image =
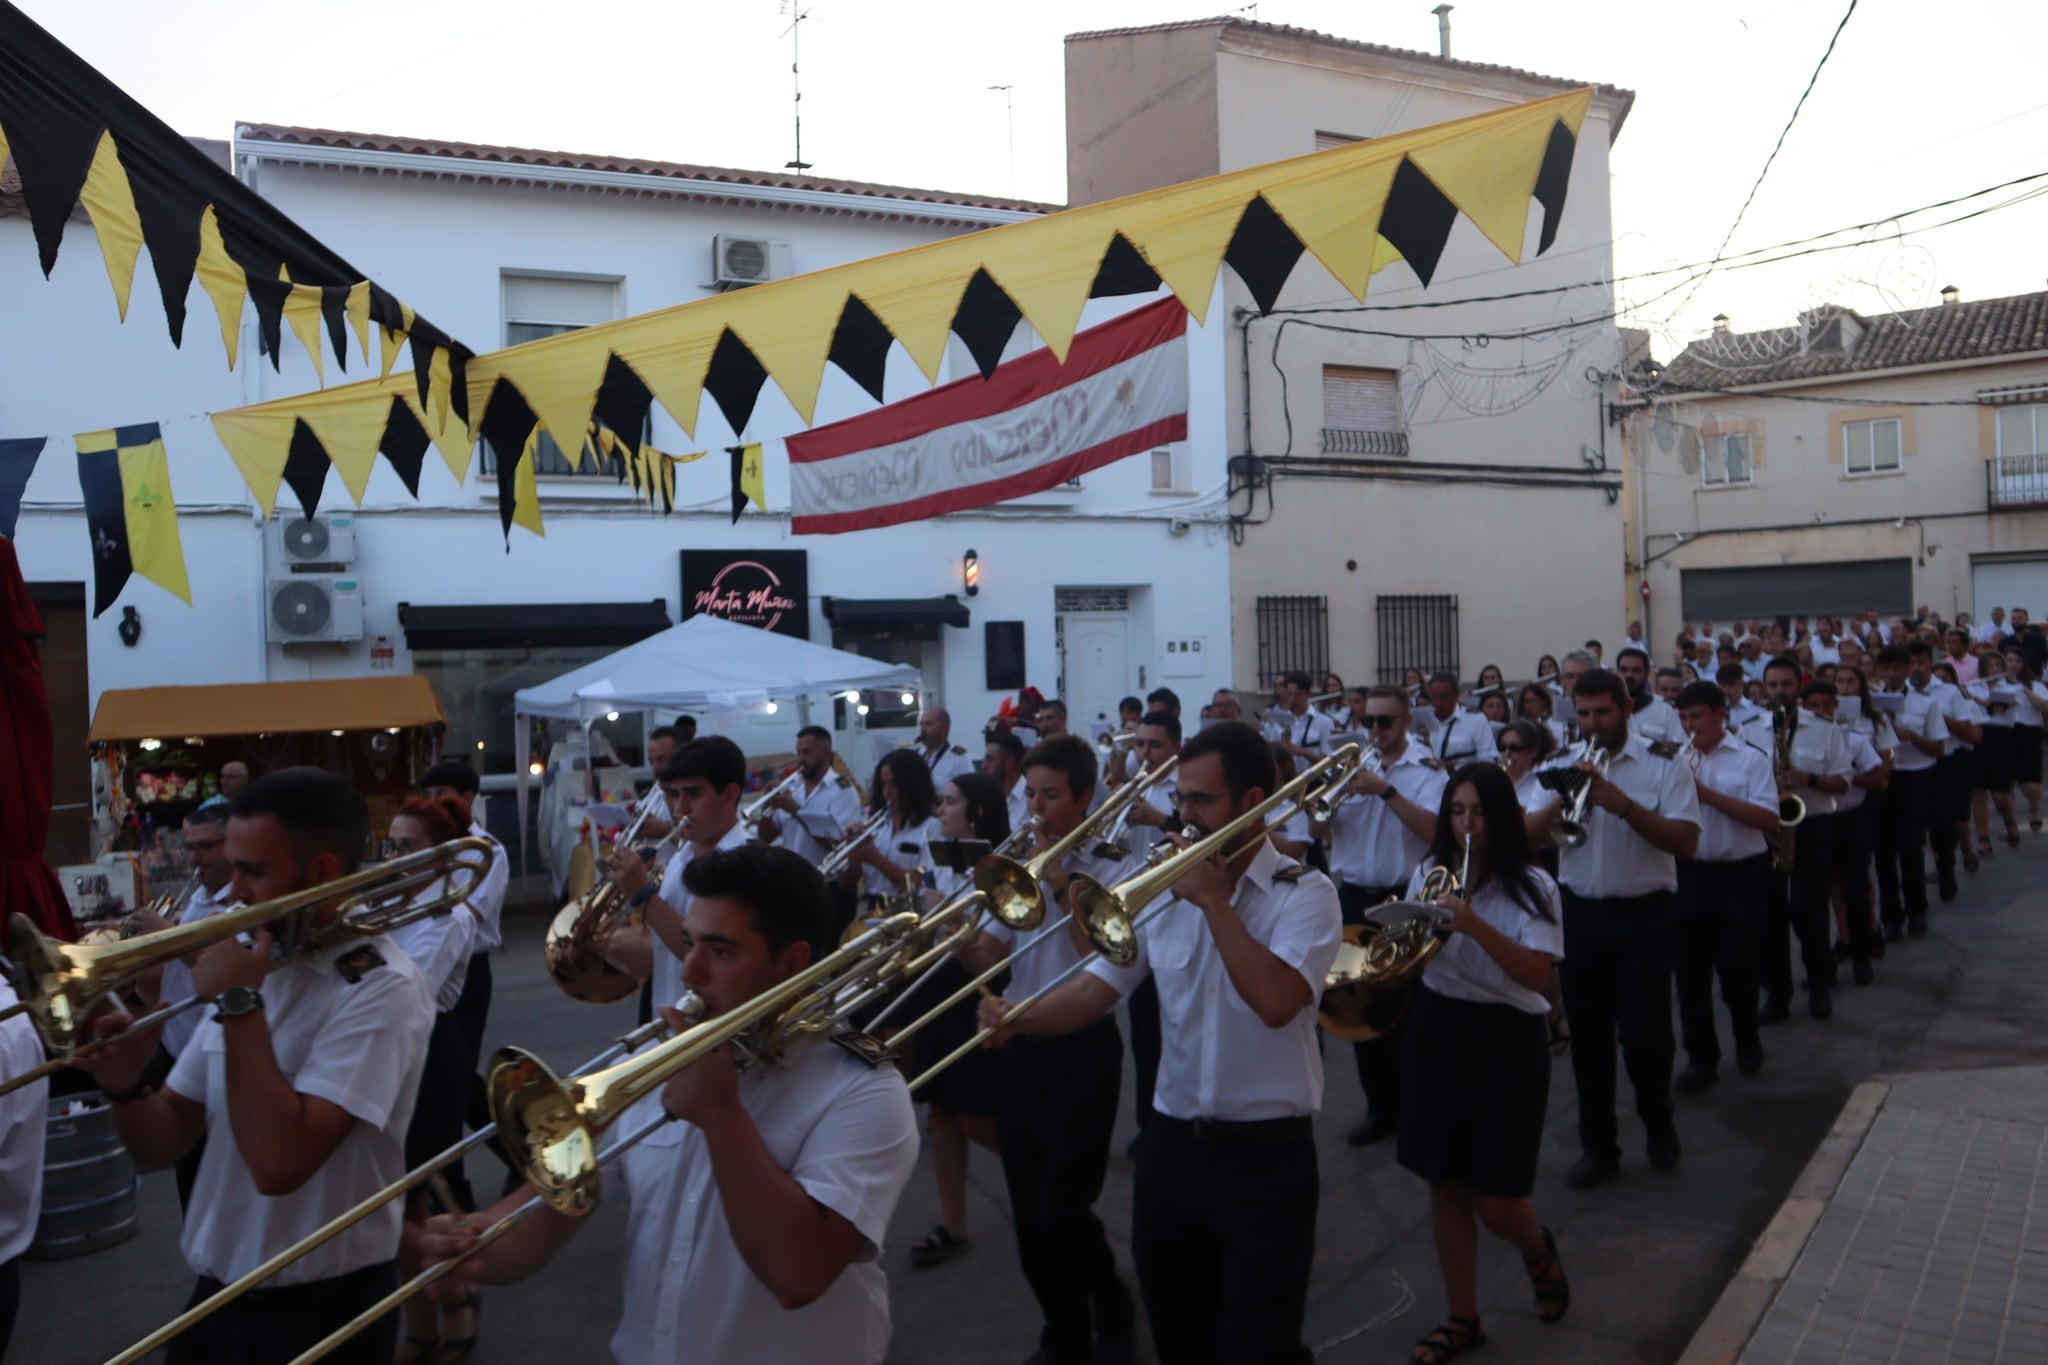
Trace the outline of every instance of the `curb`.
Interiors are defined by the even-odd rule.
[[[1891,1088],[1889,1081],[1869,1080],[1858,1084],[1828,1133],[1745,1260],[1689,1342],[1677,1365],[1732,1365],[1743,1352],[1788,1275],[1882,1108]]]

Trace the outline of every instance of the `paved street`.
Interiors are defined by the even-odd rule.
[[[1860,1082],[1873,1075],[2038,1064],[2048,1060],[2048,894],[2040,890],[2048,840],[2032,835],[2017,856],[2002,849],[1966,887],[1960,907],[1935,916],[1928,940],[1894,947],[1873,988],[1844,988],[1831,1023],[1796,1019],[1767,1033],[1769,1064],[1753,1081],[1735,1076],[1679,1109],[1685,1163],[1669,1178],[1648,1172],[1633,1131],[1621,1178],[1597,1192],[1570,1194],[1561,1175],[1576,1153],[1569,1065],[1557,1063],[1536,1205],[1557,1234],[1576,1297],[1565,1323],[1545,1330],[1534,1319],[1526,1279],[1511,1252],[1488,1241],[1481,1254],[1482,1293],[1492,1361],[1667,1363],[1676,1360]],[[1396,1362],[1443,1314],[1420,1183],[1394,1165],[1391,1144],[1355,1153],[1341,1139],[1361,1107],[1347,1061],[1333,1052],[1331,1099],[1320,1137],[1324,1199],[1307,1337],[1327,1362]],[[892,1359],[900,1365],[1023,1360],[1037,1325],[1009,1240],[999,1171],[993,1159],[977,1153],[973,1169],[973,1253],[934,1271],[909,1272],[903,1250],[935,1217],[929,1170],[921,1170],[898,1214],[887,1253],[898,1329]],[[142,1235],[122,1247],[79,1261],[24,1266],[24,1317],[13,1358],[31,1362],[99,1361],[174,1312],[190,1285],[175,1248],[176,1204],[167,1174],[144,1179]],[[598,1212],[570,1255],[521,1292],[489,1294],[478,1361],[600,1360],[618,1309],[619,1211]],[[493,1033],[568,1066],[599,1049],[627,1014],[569,1003],[541,976],[538,914],[508,923],[508,951],[498,964]],[[1960,1143],[1914,1129],[1905,1110],[1880,1136],[1909,1168],[1974,1157],[1989,1135]],[[1100,1210],[1120,1251],[1128,1247],[1130,1164],[1118,1154]],[[2019,1117],[2039,1118],[2038,1094]],[[1117,1152],[1130,1129],[1127,1106]]]

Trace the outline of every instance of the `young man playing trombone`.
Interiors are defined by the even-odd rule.
[[[342,952],[272,965],[272,930],[264,929],[249,946],[231,937],[200,950],[190,969],[193,990],[215,1004],[159,1090],[140,1082],[159,1030],[141,1032],[79,1058],[111,1103],[118,1135],[141,1167],[171,1165],[206,1137],[180,1250],[199,1278],[192,1305],[384,1186],[404,1170],[403,1149],[434,1015],[433,994],[411,959],[382,936]],[[236,1299],[174,1340],[167,1354],[173,1365],[268,1365],[292,1358],[393,1289],[402,1208],[397,1201],[283,1270],[261,1294]],[[232,803],[225,840],[237,897],[252,905],[316,887],[358,869],[369,823],[363,799],[336,777],[316,769],[295,767],[253,781]],[[398,1319],[393,1313],[330,1359],[387,1365],[397,1345]],[[99,1037],[118,1035],[132,1021],[118,1013],[99,1020]],[[306,912],[315,926],[332,920],[334,905]]]
[[[886,1228],[916,1163],[916,1120],[900,1074],[877,1056],[802,1034],[782,1048],[775,1064],[737,1071],[731,1044],[686,1066],[620,1121],[623,1130],[665,1113],[671,1120],[604,1170],[606,1181],[621,1180],[629,1204],[623,1312],[610,1349],[621,1365],[676,1365],[688,1361],[783,1361],[817,1365],[873,1365],[885,1357],[890,1335],[886,1282],[879,1259]],[[683,872],[680,980],[713,1020],[787,981],[829,952],[834,935],[824,884],[816,869],[786,849],[749,845],[700,853]],[[517,1282],[538,1272],[587,1220],[543,1209],[476,1253],[451,1279],[497,1284]],[[483,1215],[430,1219],[422,1249],[437,1260],[463,1257],[476,1248],[475,1232],[525,1202],[532,1190],[522,1188]],[[671,1026],[683,1028],[684,1016],[664,1005]]]
[[[1302,1359],[1301,1327],[1312,1261],[1319,1182],[1311,1119],[1321,1108],[1323,1070],[1316,1032],[1316,1005],[1339,942],[1341,921],[1336,890],[1325,876],[1279,856],[1259,819],[1248,842],[1192,867],[1139,926],[1140,959],[1126,968],[1101,962],[1055,990],[996,1037],[1014,1048],[1098,1028],[1135,977],[1151,976],[1161,1000],[1163,1050],[1154,1097],[1155,1117],[1138,1139],[1132,1249],[1155,1346],[1161,1361],[1273,1365]],[[1177,776],[1180,817],[1202,837],[1253,811],[1277,785],[1272,752],[1256,730],[1235,722],[1210,726],[1184,744]],[[996,1025],[1010,1008],[1000,999],[982,1004],[983,1024]]]

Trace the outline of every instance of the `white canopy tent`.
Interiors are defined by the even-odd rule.
[[[538,716],[589,723],[613,712],[674,711],[716,706],[739,707],[854,690],[921,690],[921,676],[914,667],[865,657],[707,615],[700,615],[535,687],[519,689],[514,695],[516,770],[521,826],[524,832],[529,782],[530,737],[523,717]]]

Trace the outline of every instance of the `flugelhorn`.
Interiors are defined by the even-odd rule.
[[[1587,741],[1585,747],[1590,752],[1594,770],[1591,774],[1574,763],[1539,769],[1536,774],[1539,784],[1564,796],[1563,808],[1552,824],[1552,835],[1561,846],[1575,849],[1584,845],[1587,838],[1586,820],[1594,778],[1605,778],[1612,761],[1612,753]]]
[[[607,1004],[621,1000],[640,990],[641,978],[612,964],[603,954],[610,936],[624,922],[629,909],[615,882],[607,879],[565,904],[551,922],[544,940],[544,959],[549,975],[564,993],[584,1003]],[[633,849],[637,835],[654,812],[653,806],[644,806],[614,842],[614,848]]]
[[[118,1036],[81,1044],[86,1019],[104,997],[147,972],[223,940],[265,928],[273,929],[279,962],[310,956],[354,939],[381,935],[420,919],[447,912],[468,898],[488,873],[494,853],[488,840],[464,836],[288,895],[222,912],[200,921],[97,946],[66,944],[48,938],[23,914],[10,915],[7,929],[8,949],[15,966],[16,988],[52,1059],[39,1067],[0,1083],[1,1095],[73,1063],[82,1052],[100,1049],[204,1002],[198,996],[159,1008],[136,1020]],[[414,903],[415,894],[445,877],[448,887],[428,901]],[[325,923],[315,923],[317,912],[332,904],[335,910]]]

